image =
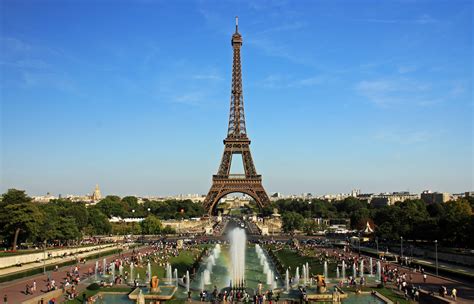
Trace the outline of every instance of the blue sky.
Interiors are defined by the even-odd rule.
[[[105,194],[162,195],[181,193],[206,193],[219,164],[223,149],[222,140],[226,135],[229,108],[232,52],[229,39],[234,30],[234,16],[239,15],[239,27],[244,39],[242,51],[245,110],[254,161],[268,192],[325,194],[359,188],[364,192],[435,190],[453,192],[473,190],[473,5],[471,1],[117,1],[21,1],[1,1],[1,192],[13,187],[27,190],[29,194],[89,193],[97,182]]]

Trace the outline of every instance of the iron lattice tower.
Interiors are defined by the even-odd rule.
[[[224,150],[222,158],[217,174],[213,175],[211,188],[208,193],[204,201],[204,205],[210,215],[221,198],[228,194],[237,192],[246,194],[252,197],[260,208],[269,203],[269,198],[262,184],[262,176],[258,175],[253,162],[250,150],[250,140],[247,135],[245,121],[243,97],[241,63],[240,50],[243,43],[242,37],[238,30],[238,20],[236,16],[236,29],[231,41],[233,49],[232,88],[231,93],[230,110],[227,136],[224,140]],[[231,163],[234,155],[240,155],[243,162],[244,174],[238,175],[234,174],[230,174]]]

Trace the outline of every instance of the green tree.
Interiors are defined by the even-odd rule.
[[[305,221],[304,217],[300,214],[295,212],[287,212],[283,214],[282,219],[282,227],[285,232],[291,232],[295,230],[301,230],[303,227]]]
[[[2,228],[2,234],[8,237],[14,237],[11,242],[13,250],[16,250],[18,241],[27,240],[36,240],[39,235],[41,225],[43,221],[43,215],[38,208],[36,204],[32,203],[30,198],[26,195],[25,191],[10,189],[2,195],[2,200],[0,203],[0,224]]]
[[[72,240],[76,240],[80,238],[81,234],[78,228],[76,221],[73,217],[68,216],[61,219],[59,222],[58,229],[57,227],[58,233],[58,239],[64,241],[68,242]]]
[[[162,225],[161,221],[157,217],[153,215],[148,215],[141,223],[142,233],[145,234],[158,234],[160,233],[162,229]]]
[[[100,209],[94,206],[90,209],[89,213],[88,224],[87,232],[91,234],[101,235],[105,235],[108,234],[112,231],[112,227],[106,215],[102,213]]]

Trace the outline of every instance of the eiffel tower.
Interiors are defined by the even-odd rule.
[[[230,193],[243,193],[252,197],[260,208],[269,203],[269,198],[262,184],[262,176],[258,175],[253,162],[250,150],[250,140],[247,135],[245,121],[243,99],[241,65],[240,51],[243,41],[241,34],[238,31],[238,17],[236,17],[236,29],[231,41],[233,49],[232,88],[231,96],[229,120],[227,137],[224,140],[224,150],[222,158],[217,174],[213,175],[211,188],[208,193],[204,201],[204,206],[210,215],[212,214],[220,199]],[[244,174],[230,174],[231,163],[234,155],[241,155],[244,169]]]

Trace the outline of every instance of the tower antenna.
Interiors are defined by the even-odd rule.
[[[236,28],[236,32],[238,32],[238,16],[235,17]]]

